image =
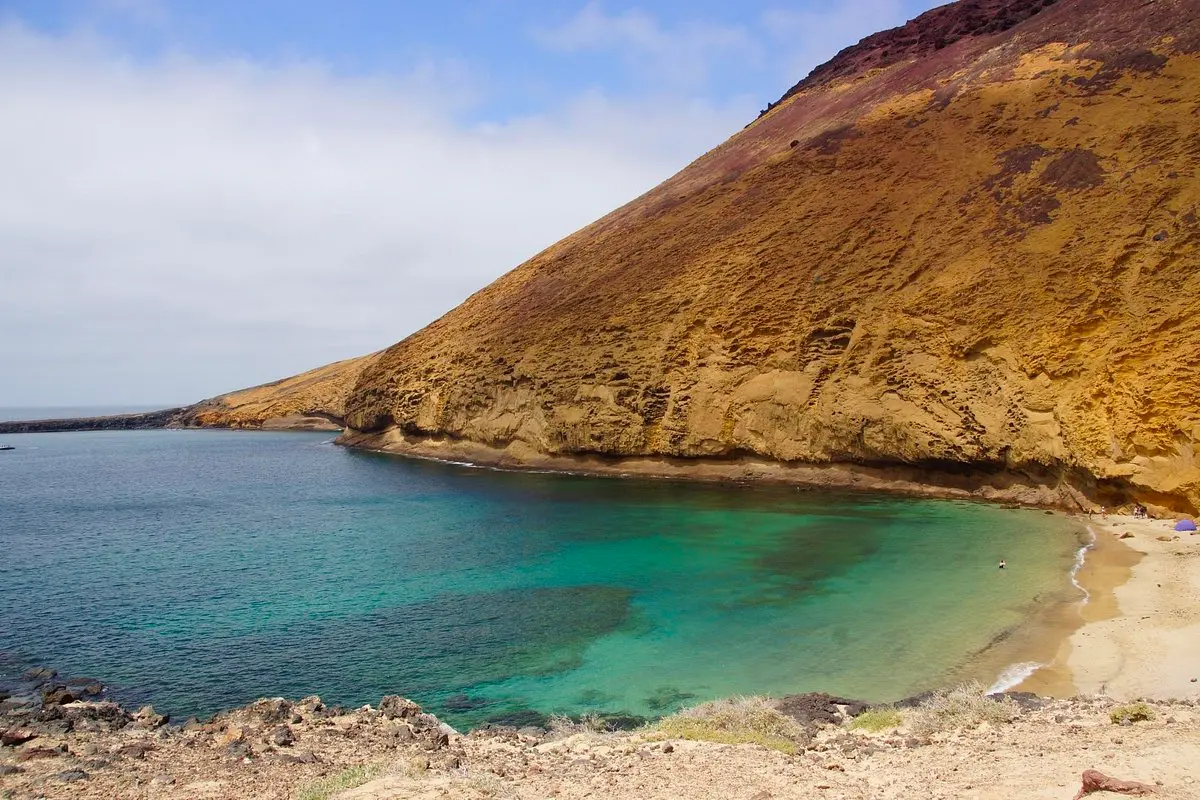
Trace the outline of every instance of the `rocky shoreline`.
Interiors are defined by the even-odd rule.
[[[852,798],[1071,797],[1085,769],[1132,779],[1164,798],[1200,797],[1200,709],[1192,701],[1153,701],[1130,710],[1105,697],[1050,700],[1026,693],[970,700],[970,714],[929,725],[945,712],[946,695],[919,698],[882,709],[827,695],[800,695],[769,702],[765,711],[788,727],[788,748],[739,737],[736,726],[687,728],[650,725],[633,732],[605,731],[591,721],[558,720],[548,729],[486,726],[463,735],[403,697],[386,695],[377,707],[329,708],[315,695],[301,700],[265,699],[206,719],[174,724],[148,706],[133,713],[102,697],[103,688],[93,680],[60,681],[51,669],[37,669],[25,674],[24,693],[0,701],[0,796],[6,800],[33,798],[332,798],[379,800],[386,798],[678,798]],[[682,713],[678,718],[710,722],[716,718]],[[713,708],[737,708],[738,700]]]
[[[147,412],[104,416],[35,420],[0,421],[0,434],[100,431],[105,430],[145,430],[166,428],[175,424],[190,407],[178,407]]]

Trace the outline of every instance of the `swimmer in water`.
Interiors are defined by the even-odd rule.
[[[1002,570],[1006,568],[1006,560],[1002,559],[1001,559],[998,565],[998,568]]]

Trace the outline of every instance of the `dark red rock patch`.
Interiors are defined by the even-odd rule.
[[[1095,153],[1083,148],[1075,148],[1061,154],[1048,165],[1042,176],[1042,182],[1059,189],[1072,190],[1079,190],[1096,187],[1103,184],[1106,173]]]
[[[790,89],[776,103],[770,103],[760,116],[769,112],[785,100],[802,90],[870,69],[884,67],[909,59],[916,59],[945,48],[964,38],[993,35],[1007,31],[1054,4],[1057,0],[964,0],[930,10],[902,26],[874,34],[841,51],[831,60],[817,67],[806,77]]]
[[[983,187],[988,190],[1000,188],[1009,188],[1018,175],[1029,173],[1037,162],[1052,152],[1036,143],[1031,143],[1016,147],[1001,153],[998,159],[1000,163],[1000,170],[984,182]]]

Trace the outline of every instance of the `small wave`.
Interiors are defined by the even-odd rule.
[[[985,694],[994,694],[1009,691],[1022,683],[1045,664],[1037,662],[1022,662],[1006,667]]]
[[[1086,555],[1089,550],[1093,549],[1097,540],[1096,532],[1089,525],[1087,528],[1090,536],[1090,541],[1085,545],[1079,548],[1076,554],[1075,562],[1070,572],[1070,579],[1072,584],[1083,594],[1082,605],[1086,605],[1090,599],[1090,594],[1086,588],[1078,581],[1078,574],[1084,565],[1086,560]]]

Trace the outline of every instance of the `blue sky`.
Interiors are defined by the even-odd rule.
[[[432,3],[355,0],[0,0],[0,160],[0,297],[17,304],[0,318],[0,406],[190,401],[384,347],[418,329],[535,252],[656,184],[737,130],[817,64],[870,32],[899,24],[936,4],[909,0],[794,0],[790,2],[507,2],[492,0]]]

